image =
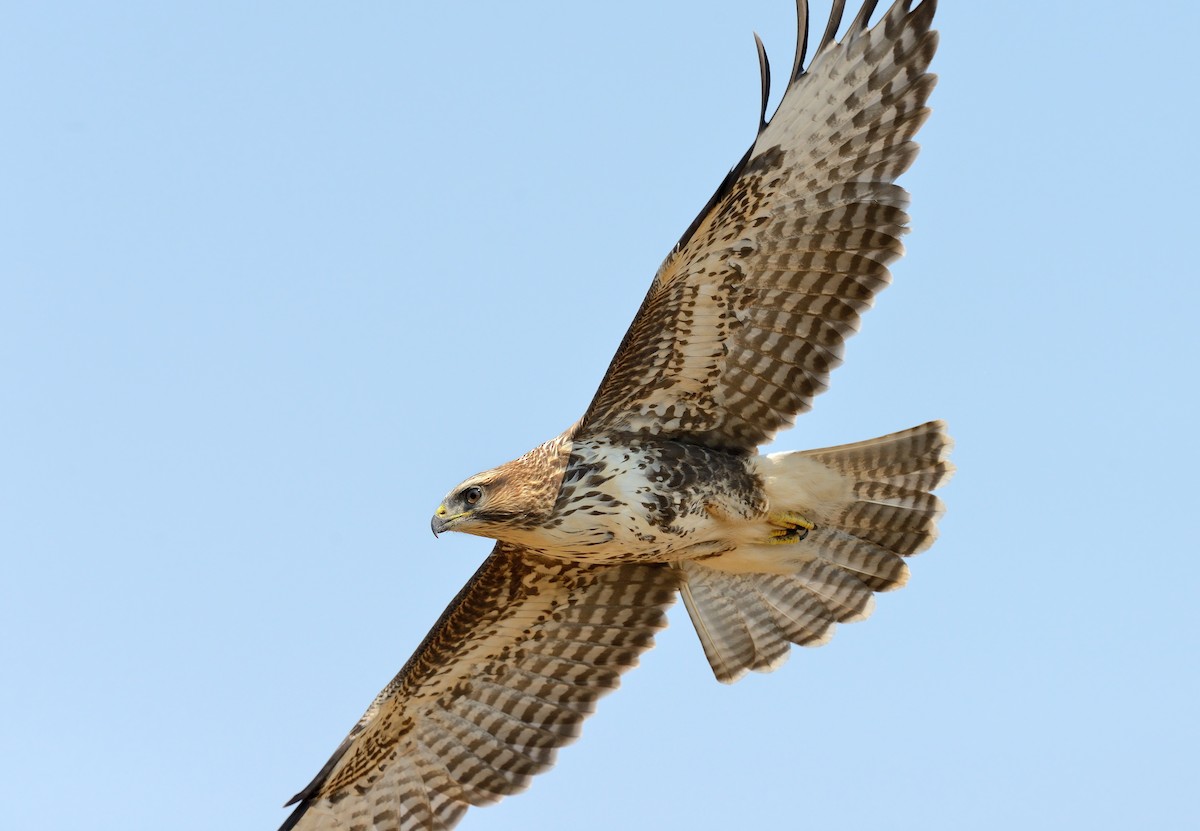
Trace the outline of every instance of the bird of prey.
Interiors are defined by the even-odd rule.
[[[945,425],[937,421],[872,440],[824,449],[763,455],[757,449],[811,406],[874,297],[890,280],[889,265],[901,255],[908,195],[894,180],[912,164],[935,77],[927,71],[938,40],[930,27],[936,2],[897,0],[873,27],[869,21],[877,2],[868,0],[839,40],[844,0],[839,0],[807,65],[808,3],[799,0],[796,56],[782,100],[768,121],[769,68],[759,40],[763,104],[757,137],[664,261],[584,416],[565,432],[510,463],[471,477],[449,492],[431,520],[433,532],[458,531],[495,539],[492,552],[310,784],[288,804],[299,803],[280,831],[434,831],[453,827],[469,806],[485,805],[522,790],[578,735],[583,720],[651,645],[667,609],[680,594],[718,681],[779,667],[794,645],[826,642],[837,623],[866,618],[874,605],[873,593],[901,587],[909,576],[905,558],[931,545],[942,504],[931,492],[952,473]]]

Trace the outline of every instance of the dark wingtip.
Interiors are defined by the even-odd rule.
[[[277,831],[292,831],[306,812],[308,805],[307,802],[298,806],[285,820]],[[289,807],[296,803],[295,798],[283,807]]]
[[[348,749],[352,741],[361,729],[361,722],[346,737],[310,783],[287,802],[284,807],[297,806],[284,822],[278,831],[289,831],[294,828],[301,818],[306,812],[314,799],[318,797],[322,788],[334,767]]]
[[[849,27],[849,33],[856,33],[864,31],[868,28],[870,18],[876,7],[878,0],[866,0],[859,12]]]
[[[844,13],[845,0],[835,0],[831,9],[830,17],[820,42],[814,54],[814,61],[827,48],[833,43],[841,23],[842,17]]]
[[[712,196],[691,222],[672,250],[672,256],[686,245],[710,211],[731,189],[733,184],[745,169],[755,148],[754,142],[735,166],[726,175]],[[796,0],[798,36],[795,55],[789,85],[796,82],[806,73],[805,62],[807,57],[810,25],[809,6],[807,0]],[[809,61],[809,65],[834,43],[845,11],[845,0],[834,0],[826,28]],[[766,110],[770,84],[769,65],[761,39],[755,33],[755,41],[759,56],[762,94],[758,132],[762,132],[768,124]],[[859,28],[865,29],[879,0],[866,0],[850,29],[850,35],[856,34]],[[916,22],[923,22],[927,27],[937,4],[937,0],[921,0],[914,13]],[[913,0],[896,0],[896,5],[908,12]]]
[[[915,19],[919,21],[925,28],[929,27],[937,9],[937,0],[923,0],[913,14],[917,16]],[[910,12],[911,6],[911,2],[905,3],[905,10]]]
[[[769,60],[763,42],[755,31],[754,36],[759,62],[760,72],[761,94],[760,117],[758,130],[759,134],[766,128],[767,124],[766,114],[770,90],[770,69]]]
[[[796,0],[797,26],[797,35],[795,55],[789,83],[795,83],[804,72],[804,60],[806,55],[809,31],[809,13],[807,0]]]

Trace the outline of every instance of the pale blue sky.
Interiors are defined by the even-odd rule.
[[[789,1],[448,4],[10,3],[0,26],[0,448],[0,790],[8,829],[274,829],[286,814],[277,806],[308,781],[487,552],[484,540],[430,536],[427,519],[448,487],[559,432],[582,412],[661,258],[755,134],[759,82],[750,31],[759,30],[782,76],[792,60],[793,6]],[[528,793],[466,816],[462,829],[762,828],[1017,829],[1184,827],[1195,822],[1198,674],[1195,501],[1197,341],[1195,4],[942,2],[934,111],[906,185],[914,194],[909,252],[822,399],[776,447],[801,448],[858,440],[942,416],[959,442],[941,541],[915,561],[913,581],[821,650],[799,650],[781,671],[726,687],[715,683],[681,606],[647,658]]]

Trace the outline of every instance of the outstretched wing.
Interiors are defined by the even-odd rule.
[[[582,421],[578,436],[617,431],[672,437],[725,449],[746,451],[762,443],[812,405],[812,398],[827,387],[829,372],[841,362],[844,340],[858,329],[859,318],[890,279],[888,265],[902,254],[901,235],[907,231],[907,193],[893,181],[911,165],[918,149],[912,138],[929,113],[925,103],[937,79],[926,71],[938,40],[930,26],[936,2],[927,0],[913,11],[910,0],[898,0],[874,28],[866,28],[876,2],[867,1],[841,41],[834,42],[845,2],[835,2],[828,27],[807,70],[803,70],[808,6],[800,0],[797,56],[788,87],[770,123],[763,119],[755,142],[663,264]],[[764,113],[769,72],[761,46]]]
[[[573,740],[599,697],[617,687],[620,674],[635,665],[665,622],[664,612],[674,600],[679,576],[665,566],[589,566],[552,561],[500,542],[452,603],[396,678],[385,688],[314,780],[291,801],[300,803],[279,831],[330,831],[353,828],[365,831],[436,831],[453,827],[469,805],[487,804],[526,788],[533,776],[552,766],[557,749]]]

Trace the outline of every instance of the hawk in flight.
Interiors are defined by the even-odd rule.
[[[587,410],[572,428],[515,460],[470,478],[448,493],[432,519],[433,533],[454,530],[495,539],[493,551],[313,780],[288,804],[299,803],[280,831],[423,831],[452,828],[468,809],[523,790],[579,732],[584,719],[652,644],[667,609],[680,594],[718,681],[733,682],[748,671],[772,671],[787,659],[791,644],[816,645],[829,639],[836,623],[863,619],[873,611],[873,593],[901,587],[909,576],[905,558],[931,545],[942,504],[931,492],[952,473],[945,424],[937,422],[838,448],[760,455],[757,449],[811,406],[875,295],[887,285],[908,224],[906,191],[893,182],[912,164],[935,77],[927,71],[938,40],[930,26],[936,2],[897,0],[874,27],[868,23],[877,2],[867,0],[839,41],[844,0],[835,0],[829,21],[807,66],[808,3],[798,0],[798,46],[785,93],[771,120],[765,118],[770,72],[759,40],[763,106],[756,139],[664,261]]]

